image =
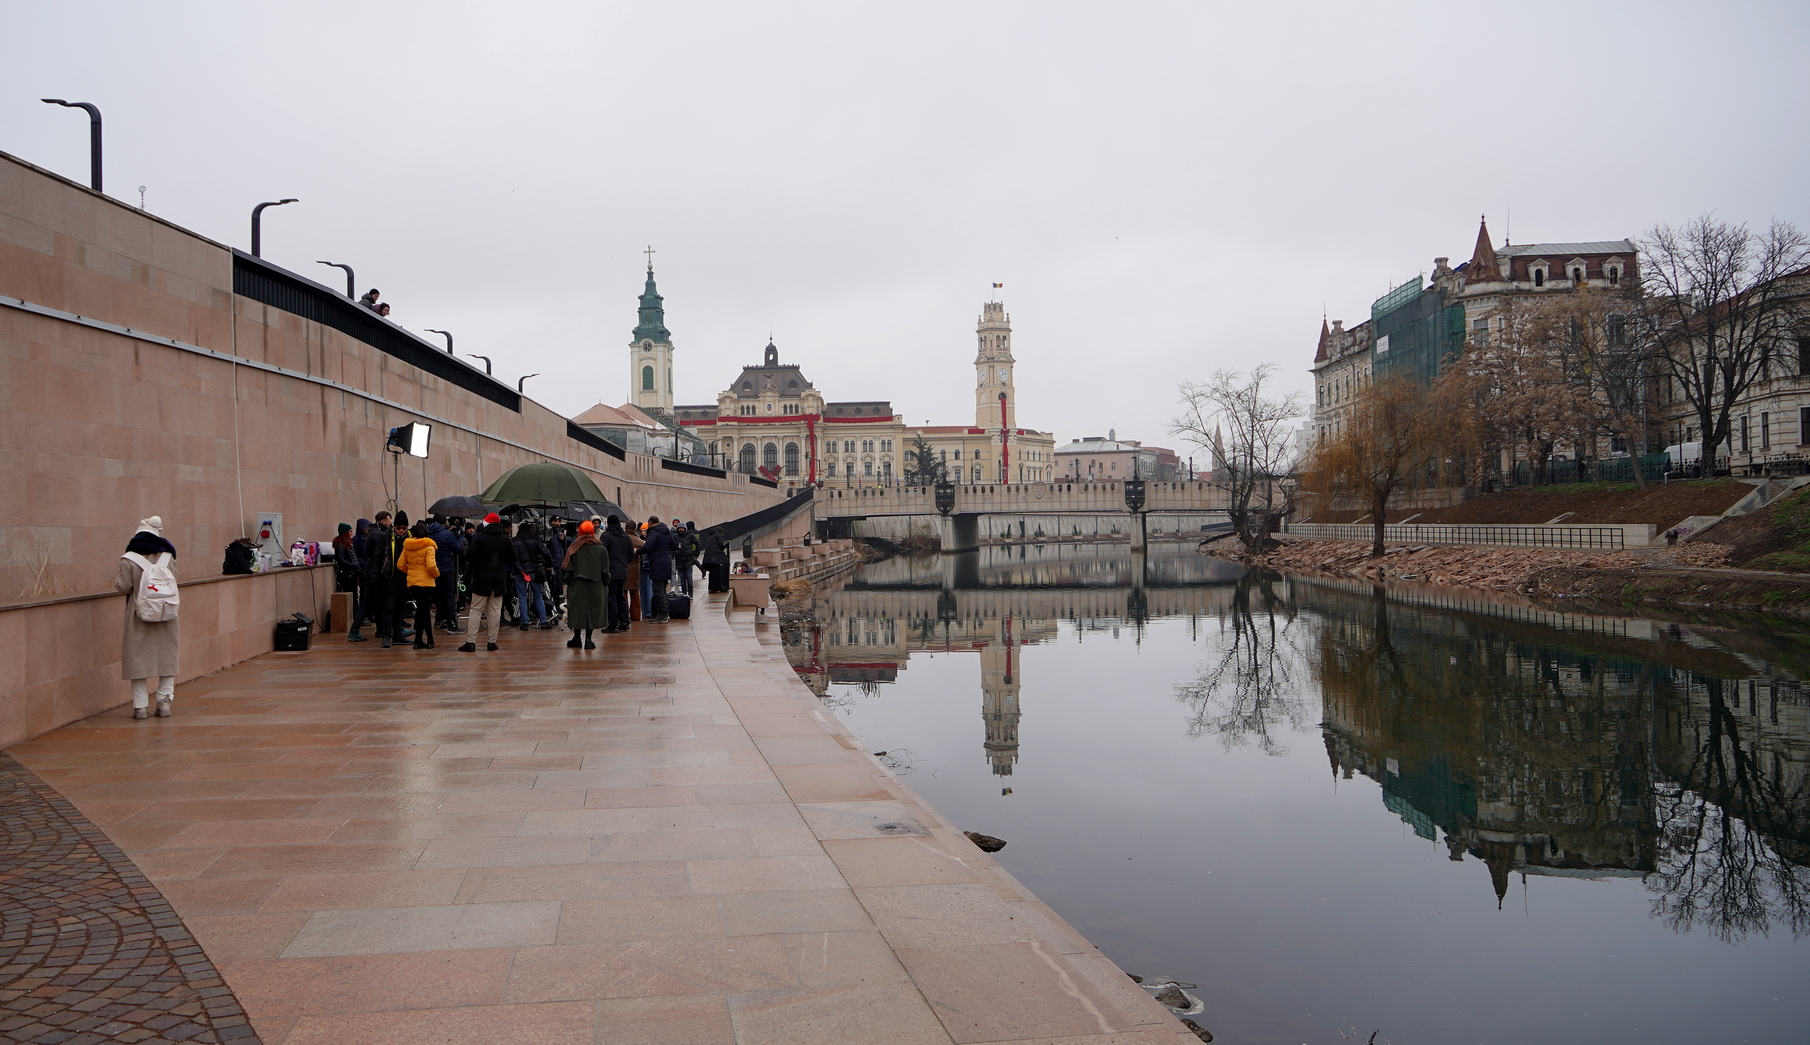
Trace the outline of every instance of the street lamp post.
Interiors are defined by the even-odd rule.
[[[85,102],[70,102],[62,99],[46,98],[41,102],[68,107],[84,109],[90,117],[91,133],[91,188],[98,193],[103,190],[102,168],[102,117],[97,105]]]
[[[355,275],[352,267],[348,264],[325,261],[316,261],[320,264],[341,269],[346,273],[347,288],[346,297],[356,299],[355,285]],[[254,252],[258,249],[254,247]]]
[[[269,201],[260,203],[253,208],[251,219],[251,252],[254,257],[261,257],[261,215],[264,208],[299,202],[297,198],[287,198],[277,201]]]
[[[487,376],[493,376],[492,363],[490,357],[476,354],[470,354],[471,358],[482,359],[486,365],[486,372]]]
[[[447,331],[430,328],[426,328],[427,332],[440,333],[446,338],[447,344],[447,351],[449,355],[454,354],[453,343],[453,336]]]
[[[518,379],[518,394],[523,394],[525,381],[533,377],[540,376],[537,372],[533,374],[526,375]]]

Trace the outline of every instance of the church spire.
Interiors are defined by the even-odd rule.
[[[1486,217],[1480,219],[1480,226],[1475,248],[1465,274],[1467,283],[1478,283],[1498,281],[1502,279],[1500,265],[1487,228]]]
[[[1326,320],[1323,315],[1322,330],[1319,337],[1317,352],[1314,360],[1316,363],[1323,362],[1328,359],[1327,347],[1330,331]]]
[[[651,340],[660,344],[670,343],[670,333],[664,325],[663,297],[657,291],[651,257],[651,247],[644,290],[639,300],[639,321],[632,333],[632,341]]]

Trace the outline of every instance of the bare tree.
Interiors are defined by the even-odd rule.
[[[1269,580],[1252,571],[1240,579],[1227,612],[1221,618],[1221,640],[1212,663],[1203,666],[1196,681],[1177,686],[1176,695],[1191,711],[1188,736],[1216,735],[1228,750],[1251,742],[1269,756],[1287,753],[1279,734],[1309,729],[1317,718],[1307,688],[1297,684],[1295,670],[1304,655],[1293,640],[1294,611],[1271,589]]]
[[[1341,495],[1355,497],[1369,509],[1373,532],[1372,558],[1384,555],[1384,532],[1388,502],[1393,494],[1426,468],[1430,451],[1436,445],[1438,421],[1429,408],[1426,389],[1411,378],[1399,377],[1371,384],[1360,390],[1338,433],[1319,444],[1309,460],[1304,477],[1307,489],[1326,498]]]
[[[1584,367],[1584,354],[1567,313],[1544,302],[1512,298],[1488,314],[1499,327],[1487,340],[1473,345],[1441,374],[1434,389],[1441,412],[1455,418],[1470,413],[1470,424],[1444,428],[1448,441],[1466,437],[1474,444],[1454,447],[1454,451],[1480,465],[1504,452],[1527,458],[1532,484],[1544,483],[1554,451],[1562,445],[1578,446],[1580,434],[1589,431],[1592,406],[1588,390],[1577,380]]]
[[[1730,415],[1736,403],[1781,355],[1793,328],[1795,298],[1804,292],[1792,276],[1803,276],[1810,265],[1810,241],[1789,222],[1775,221],[1762,235],[1704,214],[1680,228],[1657,225],[1641,243],[1641,281],[1645,294],[1643,328],[1657,372],[1692,409],[1701,433],[1705,466],[1713,469],[1716,450],[1730,437]]]
[[[1215,458],[1229,497],[1227,512],[1236,534],[1249,555],[1261,552],[1271,541],[1273,524],[1293,508],[1293,485],[1284,482],[1292,456],[1293,429],[1290,423],[1304,414],[1304,400],[1298,392],[1272,399],[1264,388],[1276,371],[1275,364],[1261,364],[1247,373],[1220,369],[1206,383],[1185,383],[1180,386],[1183,413],[1170,424],[1171,433],[1184,437],[1204,454]]]

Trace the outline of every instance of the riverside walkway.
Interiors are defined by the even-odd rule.
[[[505,629],[499,653],[392,650],[326,638],[310,653],[267,655],[178,687],[175,718],[133,721],[122,707],[13,748],[0,764],[6,849],[0,856],[0,1038],[11,1041],[261,1041],[270,1045],[579,1045],[764,1045],[1036,1042],[1051,1045],[1181,1045],[1196,1041],[1168,1012],[878,763],[754,636],[751,621],[701,596],[693,620],[603,637],[594,653],[565,649],[565,633]]]

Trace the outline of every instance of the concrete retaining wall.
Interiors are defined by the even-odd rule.
[[[0,648],[9,651],[0,661],[0,750],[129,701],[129,684],[119,677],[126,596],[108,593],[37,601],[0,607]],[[319,622],[325,619],[333,586],[332,567],[279,569],[265,574],[212,577],[182,584],[180,620],[181,648],[177,700],[180,707],[181,683],[273,650],[274,622],[299,610]],[[344,641],[342,636],[316,636],[315,641]]]

